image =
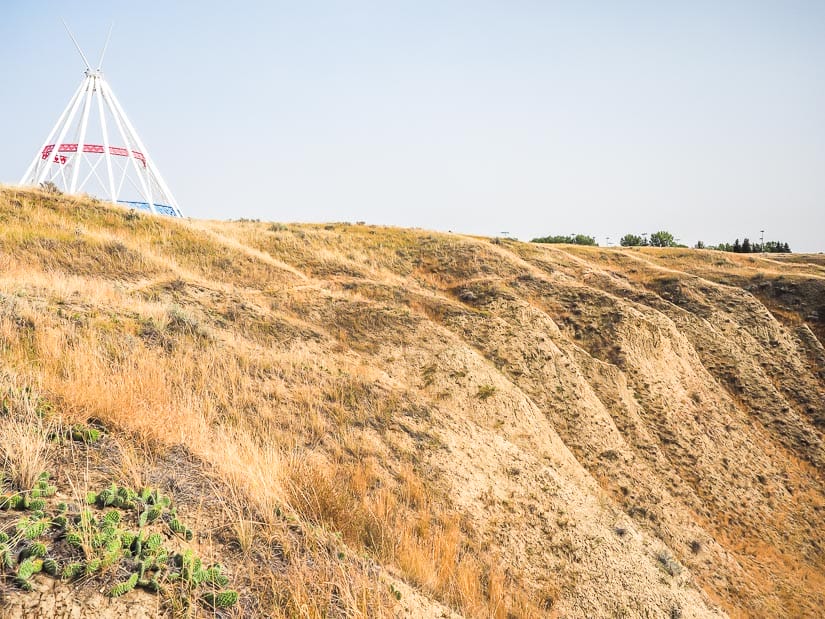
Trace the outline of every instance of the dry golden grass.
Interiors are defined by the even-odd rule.
[[[2,402],[0,412],[0,458],[2,458],[2,469],[6,474],[6,478],[14,491],[25,492],[33,488],[38,476],[51,468],[51,450],[50,437],[57,429],[54,421],[45,417],[40,398],[36,392],[28,388],[19,389],[20,381],[5,374],[0,380]]]
[[[156,228],[129,237],[129,251],[106,239],[121,222],[107,209],[75,232],[64,221],[57,236],[48,227],[59,218],[53,212],[4,230],[4,242],[17,248],[0,278],[0,295],[20,293],[14,308],[7,308],[0,323],[4,360],[26,380],[41,383],[62,422],[73,423],[96,419],[119,438],[118,480],[138,488],[147,481],[142,473],[167,447],[181,443],[204,461],[213,463],[222,483],[233,492],[224,502],[231,533],[247,562],[259,563],[261,540],[283,539],[283,516],[293,514],[302,527],[318,527],[319,540],[337,533],[349,547],[387,565],[394,565],[424,592],[469,615],[498,617],[527,604],[517,590],[497,573],[493,557],[475,549],[442,499],[435,498],[409,462],[402,462],[397,483],[372,455],[351,455],[361,448],[363,428],[386,428],[400,399],[392,390],[375,387],[373,370],[353,360],[329,358],[315,345],[300,344],[285,350],[265,350],[229,331],[206,326],[213,308],[192,304],[192,310],[138,295],[142,285],[125,285],[109,276],[176,276],[188,285],[215,287],[212,236],[152,236]],[[345,572],[337,557],[323,561],[314,553],[314,570],[294,561],[268,577],[255,576],[255,586],[271,614],[326,617],[332,610],[352,616],[389,615],[394,602],[385,585],[364,573]],[[8,464],[23,486],[47,466],[42,427],[6,424],[0,436],[8,438]],[[337,335],[348,334],[356,348],[389,323],[366,304],[367,315],[339,314]],[[318,254],[321,263],[338,264],[338,253]],[[25,435],[26,453],[10,448]],[[23,210],[38,198],[25,196]],[[156,252],[173,250],[175,258]],[[196,266],[196,274],[180,265]]]
[[[447,373],[436,363],[424,378],[414,345],[421,329],[432,342],[448,342],[447,329],[467,339],[468,349],[500,367],[499,350],[485,350],[480,324],[495,311],[482,303],[507,305],[524,276],[577,280],[593,265],[620,273],[643,288],[683,269],[725,278],[745,276],[763,267],[788,276],[807,272],[805,264],[752,264],[713,254],[538,247],[403,230],[346,225],[308,226],[167,221],[67,198],[51,199],[39,193],[7,190],[0,193],[0,354],[14,386],[34,384],[53,407],[47,416],[36,415],[36,401],[15,396],[11,420],[0,428],[0,447],[17,486],[24,489],[49,464],[48,425],[97,421],[109,432],[106,476],[135,488],[156,481],[159,468],[177,484],[203,528],[202,551],[225,555],[248,598],[241,611],[249,616],[298,617],[390,617],[399,609],[388,582],[404,580],[426,604],[434,600],[468,617],[531,617],[544,615],[561,590],[550,583],[555,575],[520,570],[511,550],[457,502],[429,456],[440,449],[438,405],[464,377],[451,367],[455,385],[440,385],[437,397],[426,392],[436,375]],[[570,297],[534,290],[520,293],[533,310],[555,317],[563,331],[579,319]],[[503,391],[513,372],[494,385],[486,379],[473,382],[467,409],[508,408],[513,391]],[[606,320],[575,346],[616,346],[615,321]],[[812,580],[807,566],[759,547],[758,554]],[[705,585],[732,610],[744,595]],[[193,462],[169,464],[170,454],[183,447]],[[90,483],[81,468],[72,472],[78,494]],[[460,300],[464,287],[475,289],[479,306]],[[199,479],[208,490],[187,491],[187,475]],[[588,289],[582,305],[608,298]],[[752,552],[719,537],[735,554]],[[593,474],[606,486],[615,482],[598,470]],[[476,507],[479,513],[497,504],[493,499]],[[621,367],[619,354],[601,360]]]

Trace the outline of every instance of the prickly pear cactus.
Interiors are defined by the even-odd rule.
[[[43,535],[46,531],[50,523],[44,519],[37,519],[27,518],[19,521],[16,526],[17,531],[26,539],[31,540],[35,539]]]
[[[91,444],[95,443],[100,439],[101,433],[99,429],[78,425],[73,425],[69,432],[69,436],[73,441],[80,442],[87,444]]]
[[[86,562],[84,571],[86,575],[91,575],[101,570],[102,564],[102,560],[99,558],[94,558]]]
[[[43,560],[32,558],[27,558],[22,561],[18,567],[15,583],[21,588],[28,591],[32,588],[29,580],[33,574],[41,571],[43,566]]]
[[[215,608],[227,608],[232,606],[238,602],[238,592],[234,590],[224,590],[219,592],[206,592],[201,598],[206,605]]]
[[[42,566],[43,571],[47,573],[52,576],[57,576],[60,572],[58,563],[55,559],[51,558],[44,558]]]
[[[182,537],[187,541],[191,541],[193,537],[193,532],[174,516],[169,523],[169,527],[172,532]]]
[[[226,576],[222,574],[222,566],[219,564],[215,564],[206,570],[204,581],[211,584],[222,587],[227,585],[229,580]]]
[[[62,515],[57,515],[52,519],[51,524],[56,528],[60,529],[64,529],[68,522],[66,516]]]
[[[14,555],[6,542],[0,545],[0,566],[2,566],[10,569],[14,567],[15,563]]]
[[[83,544],[83,538],[81,534],[75,531],[73,531],[66,534],[65,541],[71,546],[75,548],[80,548]]]
[[[137,536],[136,534],[130,531],[123,531],[121,535],[121,545],[123,549],[129,549],[132,545]]]
[[[71,580],[81,577],[106,578],[124,569],[129,571],[128,579],[110,585],[107,591],[111,597],[120,597],[139,587],[149,592],[171,591],[186,609],[199,602],[212,609],[227,608],[237,602],[238,592],[224,588],[230,583],[220,564],[206,565],[190,548],[177,553],[164,545],[167,539],[159,529],[163,526],[180,539],[191,541],[194,533],[179,518],[170,498],[155,489],[145,488],[138,492],[114,484],[88,493],[80,506],[60,502],[55,505],[50,499],[58,492],[45,472],[37,480],[30,491],[0,494],[0,509],[24,511],[11,530],[0,531],[0,572],[8,573],[20,589],[32,590],[31,575],[41,571],[53,577]],[[58,554],[53,556],[49,544]]]
[[[151,523],[155,521],[162,515],[163,511],[163,507],[159,505],[154,505],[147,510],[147,515],[146,519],[147,523]]]
[[[97,498],[97,504],[101,507],[107,507],[113,505],[117,496],[117,487],[114,483],[109,487],[100,492]]]
[[[162,536],[158,533],[153,533],[147,538],[146,542],[145,547],[148,552],[152,553],[156,552],[161,545],[163,540]]]
[[[31,498],[40,498],[53,496],[57,490],[56,486],[50,485],[48,482],[48,478],[40,478],[30,493]]]
[[[111,588],[109,592],[109,597],[119,597],[133,590],[138,582],[138,574],[134,572],[126,581],[119,583]]]
[[[28,542],[21,552],[21,558],[26,558],[30,557],[41,558],[47,554],[48,550],[44,542]]]
[[[34,498],[26,501],[24,498],[24,504],[26,508],[32,511],[41,511],[45,509],[46,503],[44,499],[40,498]]]
[[[63,568],[62,573],[62,578],[67,580],[71,580],[79,576],[85,572],[85,565],[81,562],[73,562],[68,564]]]
[[[23,496],[19,494],[4,494],[0,496],[0,510],[7,510],[20,509],[23,504]]]

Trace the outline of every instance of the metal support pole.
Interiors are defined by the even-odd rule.
[[[94,90],[95,78],[91,75],[84,106],[77,143],[77,150],[73,159],[73,167],[71,183],[69,187],[69,193],[75,193],[77,186],[77,182],[82,161],[84,147],[92,96]]]
[[[54,147],[52,153],[58,155],[60,146],[74,119],[74,117],[79,107],[82,96],[78,96],[75,100],[70,113],[65,122],[57,140],[54,144]],[[43,182],[49,168],[49,165],[44,165],[40,172],[35,179],[34,185],[38,185]],[[89,86],[89,78],[88,75],[83,84],[84,90]],[[47,163],[51,163],[51,154],[49,155]]]
[[[51,142],[73,105],[76,98],[81,95],[85,81],[81,81],[79,86],[71,98],[61,114],[58,120],[34,158],[20,182],[21,185],[31,184],[29,182],[33,174],[36,174],[38,163],[43,161],[42,155],[44,150]],[[55,150],[58,148],[55,145]]]
[[[110,199],[113,203],[117,201],[117,193],[115,189],[115,185],[112,162],[112,156],[110,150],[110,144],[108,136],[108,131],[104,111],[99,81],[96,79],[95,91],[102,133],[104,145],[104,156],[106,160],[109,185],[110,195]]]
[[[134,154],[134,147],[125,132],[117,110],[113,104],[113,97],[110,89],[105,81],[101,78],[100,82],[101,92],[104,100],[113,116],[115,123],[127,149],[127,157],[132,161],[133,167],[139,179],[143,192],[152,213],[158,214],[153,201],[150,187],[147,184],[143,174],[139,167],[137,159]]]
[[[168,201],[170,206],[174,209],[178,216],[183,216],[174,197],[157,169],[154,165],[148,152],[134,128],[119,103],[115,95],[107,85],[107,91],[111,98],[111,100],[120,113],[121,117],[132,135],[145,159],[147,167]]]

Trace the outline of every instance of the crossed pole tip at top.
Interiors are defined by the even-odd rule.
[[[93,71],[91,66],[81,47],[71,31],[64,18],[62,21],[67,32],[81,57],[86,67],[89,72]],[[111,36],[113,27],[113,21],[109,28],[106,40],[101,53],[97,68],[97,71],[100,71]]]

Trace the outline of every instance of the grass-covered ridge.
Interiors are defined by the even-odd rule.
[[[41,538],[16,541],[2,584],[7,603],[25,605],[19,570],[23,553],[32,587],[70,587],[76,599],[133,589],[99,604],[139,604],[168,615],[306,616],[433,616],[450,612],[471,617],[598,616],[616,609],[717,617],[726,611],[804,617],[822,604],[823,555],[814,542],[823,523],[822,434],[825,364],[819,307],[825,272],[814,260],[768,258],[676,249],[620,249],[550,246],[342,223],[321,225],[176,221],[64,196],[4,188],[0,193],[0,386],[3,398],[0,446],[6,496],[29,496],[29,509],[0,511],[10,541],[23,517],[49,523]],[[82,578],[62,580],[43,573],[46,558],[56,560],[59,574],[70,563],[84,563]],[[67,543],[68,528],[82,526],[98,540],[87,548]],[[56,490],[49,498],[30,496],[43,481]],[[143,488],[170,499],[156,515],[157,504]],[[102,551],[100,569],[84,574]]]

